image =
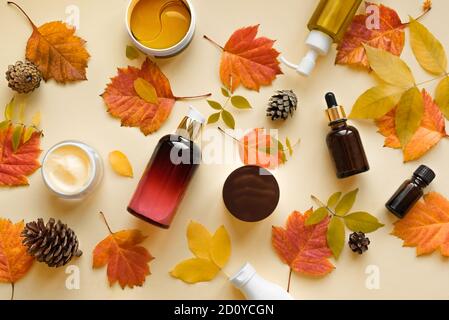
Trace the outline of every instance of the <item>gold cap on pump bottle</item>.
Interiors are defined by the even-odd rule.
[[[325,96],[328,108],[326,111],[327,116],[330,123],[346,120],[347,118],[344,108],[337,103],[335,95],[333,93],[329,92]]]

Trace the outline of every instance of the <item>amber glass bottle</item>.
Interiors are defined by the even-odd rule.
[[[370,167],[368,162],[358,130],[352,126],[348,126],[346,115],[342,106],[338,106],[334,93],[326,93],[326,100],[328,108],[327,113],[330,123],[331,131],[327,136],[327,145],[334,163],[335,165],[337,177],[341,179],[345,178],[368,171]]]
[[[405,181],[399,188],[386,204],[386,208],[395,215],[399,218],[403,218],[423,195],[424,193],[423,189],[427,187],[435,178],[436,176],[433,170],[428,167],[422,164],[414,173],[412,178]]]

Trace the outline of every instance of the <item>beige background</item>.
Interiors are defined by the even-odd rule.
[[[334,65],[335,50],[320,61],[311,79],[303,79],[284,67],[285,74],[258,93],[241,89],[237,92],[247,96],[255,108],[248,112],[234,112],[239,127],[246,128],[271,125],[265,118],[265,104],[275,89],[293,89],[299,95],[300,111],[280,128],[280,137],[301,138],[302,142],[294,157],[275,173],[281,188],[281,201],[275,213],[266,221],[256,224],[246,224],[233,219],[223,206],[221,191],[224,180],[231,171],[240,166],[239,162],[223,166],[202,166],[193,180],[171,229],[162,231],[129,215],[125,209],[138,180],[159,138],[166,133],[173,132],[187,109],[187,103],[178,102],[169,119],[157,133],[145,138],[136,128],[120,128],[119,122],[109,116],[99,95],[118,66],[140,65],[140,61],[129,62],[125,55],[125,46],[130,42],[123,25],[127,0],[51,0],[29,1],[21,0],[21,4],[38,25],[48,21],[66,19],[65,7],[72,4],[80,7],[81,27],[78,34],[86,40],[91,57],[88,70],[89,81],[63,86],[50,81],[28,98],[28,115],[40,109],[45,136],[42,141],[43,151],[65,138],[81,140],[95,147],[105,160],[110,151],[118,149],[126,153],[133,164],[136,177],[132,180],[115,176],[106,162],[104,182],[97,193],[80,203],[69,203],[53,198],[46,189],[38,172],[30,178],[30,187],[0,190],[0,216],[16,221],[55,217],[63,220],[77,232],[84,255],[72,263],[80,267],[81,289],[69,291],[65,287],[65,268],[54,270],[36,262],[28,275],[16,284],[16,299],[234,299],[243,297],[221,275],[209,283],[187,285],[170,277],[168,272],[177,262],[190,256],[185,239],[186,226],[193,218],[213,230],[223,223],[231,234],[234,251],[225,272],[233,273],[246,261],[251,262],[263,277],[285,286],[288,278],[288,267],[280,262],[271,247],[271,225],[282,225],[291,211],[308,209],[312,204],[309,194],[314,194],[324,199],[335,190],[348,191],[358,186],[361,190],[355,208],[371,211],[387,226],[370,236],[372,244],[367,254],[356,257],[346,246],[334,272],[321,280],[293,275],[291,292],[298,299],[338,299],[449,298],[449,262],[436,254],[416,259],[414,249],[402,248],[400,240],[390,235],[394,218],[384,210],[383,204],[395,189],[421,162],[429,165],[439,173],[431,188],[449,197],[448,142],[444,141],[420,161],[404,165],[399,151],[383,148],[383,140],[372,123],[355,123],[362,135],[372,169],[369,173],[342,182],[336,179],[325,145],[325,136],[328,130],[323,115],[323,94],[332,89],[348,111],[360,93],[376,83],[374,77],[362,72]],[[277,39],[276,48],[291,60],[298,60],[305,50],[306,24],[318,0],[241,1],[193,0],[198,16],[197,32],[190,47],[177,57],[156,62],[171,81],[174,93],[178,95],[191,95],[210,91],[220,100],[218,70],[221,52],[201,37],[204,33],[223,44],[234,30],[240,27],[260,23],[260,34]],[[107,282],[106,269],[91,270],[92,252],[95,244],[107,236],[107,230],[99,214],[100,209],[105,212],[113,229],[139,228],[149,236],[144,244],[156,258],[151,264],[152,275],[147,278],[143,287],[123,290],[117,285],[110,288]],[[6,70],[8,65],[23,58],[26,42],[31,30],[24,17],[3,1],[0,5],[0,37],[2,44],[0,55],[0,70]],[[434,9],[422,22],[449,48],[449,37],[446,31],[449,2],[442,0],[434,0]],[[420,0],[386,0],[383,2],[396,8],[404,20],[420,14]],[[430,75],[423,72],[412,55],[407,41],[403,55],[419,82],[431,79]],[[380,271],[380,290],[367,290],[365,269],[370,265],[378,266]],[[0,104],[5,105],[13,95],[3,79],[0,88]],[[212,112],[204,100],[191,103],[207,115]],[[10,285],[0,284],[0,299],[9,299]],[[435,82],[425,86],[433,92]]]

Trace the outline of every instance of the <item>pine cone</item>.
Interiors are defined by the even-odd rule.
[[[19,93],[27,93],[31,92],[40,86],[40,83],[42,79],[42,75],[38,68],[31,62],[27,61],[23,62],[19,61],[14,65],[10,65],[6,73],[6,78],[8,82],[8,86]]]
[[[273,121],[280,119],[286,120],[288,117],[288,115],[293,116],[294,111],[296,111],[297,107],[297,102],[298,102],[296,94],[291,90],[281,90],[276,92],[276,94],[271,97],[269,101],[269,106],[267,109],[267,117],[271,117]]]
[[[23,244],[28,247],[28,253],[40,262],[44,262],[50,267],[60,267],[68,263],[74,256],[78,257],[82,255],[82,253],[78,248],[79,243],[77,237],[72,229],[68,228],[66,224],[63,224],[60,220],[56,224],[55,219],[51,218],[45,226],[43,219],[39,218],[38,220],[26,224],[25,228],[22,232],[22,236],[24,237]]]
[[[352,251],[361,254],[368,250],[368,246],[370,243],[369,237],[368,239],[363,232],[355,232],[350,235],[348,244]]]

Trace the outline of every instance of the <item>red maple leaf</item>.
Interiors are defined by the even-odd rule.
[[[385,50],[395,55],[399,56],[403,51],[405,40],[404,29],[405,25],[401,21],[396,11],[386,6],[372,3],[366,1],[366,7],[377,8],[379,13],[378,27],[375,23],[371,26],[369,22],[378,18],[373,15],[369,15],[366,13],[355,16],[343,39],[338,45],[337,50],[336,64],[361,66],[369,69],[369,64],[364,45],[368,45],[372,47]]]
[[[308,217],[312,214],[313,210],[309,209],[304,215],[296,211],[291,214],[288,219],[286,229],[278,227],[273,227],[272,234],[272,243],[274,248],[283,262],[290,266],[293,271],[310,276],[324,276],[332,271],[335,267],[327,260],[333,255],[327,244],[326,235],[330,219],[326,218],[321,222],[315,225],[308,226],[304,225]]]
[[[28,181],[27,176],[29,176],[41,167],[38,158],[41,152],[40,148],[41,134],[40,132],[34,132],[29,140],[24,143],[23,140],[26,129],[21,131],[17,148],[14,151],[13,140],[13,133],[16,126],[10,124],[0,130],[0,186],[15,186],[28,185]]]

